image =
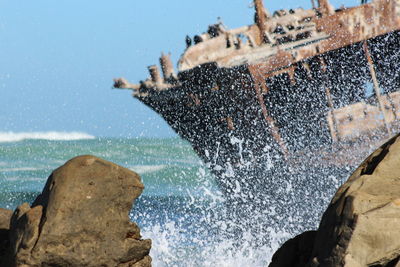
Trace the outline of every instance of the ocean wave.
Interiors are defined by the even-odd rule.
[[[80,132],[62,132],[51,131],[47,132],[21,132],[17,133],[13,132],[0,132],[0,142],[16,142],[25,140],[30,139],[40,140],[61,141],[83,140],[86,139],[94,139],[95,137],[86,133]]]
[[[40,168],[28,167],[18,167],[16,168],[8,168],[0,169],[0,171],[5,172],[9,172],[26,171],[34,171],[41,170]]]
[[[128,168],[138,173],[139,174],[149,173],[159,171],[165,168],[167,166],[165,165],[136,165],[138,166],[133,166]]]
[[[24,177],[26,178],[18,177],[7,177],[2,179],[5,181],[12,182],[20,181],[21,182],[33,182],[42,181],[46,181],[47,178],[35,177]]]

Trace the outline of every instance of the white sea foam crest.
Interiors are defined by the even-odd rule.
[[[130,169],[140,174],[142,174],[154,172],[159,171],[167,167],[166,165],[136,165],[129,168]]]
[[[25,140],[30,139],[40,140],[61,141],[83,140],[86,139],[94,139],[95,137],[86,133],[80,132],[62,132],[51,131],[47,132],[17,132],[19,133],[11,132],[0,132],[0,142],[16,142]]]

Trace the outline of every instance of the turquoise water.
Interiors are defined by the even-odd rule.
[[[231,266],[225,257],[205,260],[216,253],[217,248],[221,249],[219,257],[233,248],[233,242],[225,240],[224,236],[220,235],[219,229],[225,222],[218,214],[224,214],[224,201],[215,184],[212,176],[188,143],[178,138],[162,139],[151,139],[143,138],[133,139],[101,138],[79,139],[79,136],[70,140],[66,137],[56,138],[44,134],[37,136],[29,135],[22,138],[16,138],[12,134],[6,138],[0,134],[0,208],[14,209],[24,202],[32,202],[41,191],[48,177],[54,169],[60,166],[73,157],[85,154],[91,154],[113,162],[139,173],[145,186],[144,192],[136,202],[135,206],[130,215],[133,221],[137,222],[141,228],[143,238],[150,238],[154,241],[151,253],[154,266]],[[228,253],[227,258],[236,258]]]
[[[281,179],[265,172],[264,182],[269,184],[266,192],[262,192],[263,198],[253,200],[262,203],[261,209],[244,211],[239,219],[232,220],[229,208],[210,173],[187,142],[178,138],[162,139],[136,138],[138,139],[97,138],[84,134],[47,133],[27,134],[0,133],[0,207],[12,209],[24,202],[32,202],[41,191],[48,177],[54,169],[60,166],[73,157],[85,154],[95,155],[130,169],[140,174],[145,190],[136,202],[129,217],[140,226],[143,238],[151,238],[153,243],[151,251],[154,266],[267,266],[274,251],[285,241],[300,232],[317,227],[319,218],[336,189],[343,181],[342,177],[329,176],[317,170],[313,175],[312,170],[304,176],[287,176],[291,179]],[[251,184],[253,177],[243,177]],[[244,188],[239,194],[249,195]]]
[[[179,138],[163,139],[123,139],[97,138],[90,140],[60,141],[40,140],[24,140],[17,142],[0,143],[0,186],[2,194],[0,201],[0,207],[14,208],[25,196],[31,201],[32,196],[40,192],[52,170],[63,164],[69,159],[78,155],[89,154],[97,156],[113,162],[139,173],[145,186],[144,196],[185,196],[199,181],[200,172],[210,185],[210,191],[215,189],[211,177],[189,144]]]

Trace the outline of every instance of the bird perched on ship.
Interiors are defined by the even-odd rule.
[[[191,46],[192,44],[192,39],[187,35],[186,34],[185,40],[187,48]]]

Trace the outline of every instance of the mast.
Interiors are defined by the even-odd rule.
[[[326,16],[331,15],[335,13],[335,11],[334,7],[330,4],[329,0],[318,0],[319,9],[323,16]]]
[[[161,69],[163,74],[164,80],[166,81],[172,77],[175,76],[173,65],[172,60],[171,62],[170,54],[166,54],[162,53],[160,60]]]
[[[315,9],[316,8],[315,3],[315,1],[313,0],[311,0],[312,8]]]
[[[156,65],[150,65],[152,66],[148,66],[148,68],[152,82],[154,82],[156,84],[160,84],[162,83],[162,79],[158,68]]]
[[[258,41],[257,39],[257,44],[260,45],[265,42],[266,21],[267,17],[264,6],[262,0],[254,0],[254,4],[256,12],[255,19],[256,24],[258,27],[260,32],[259,39]]]

